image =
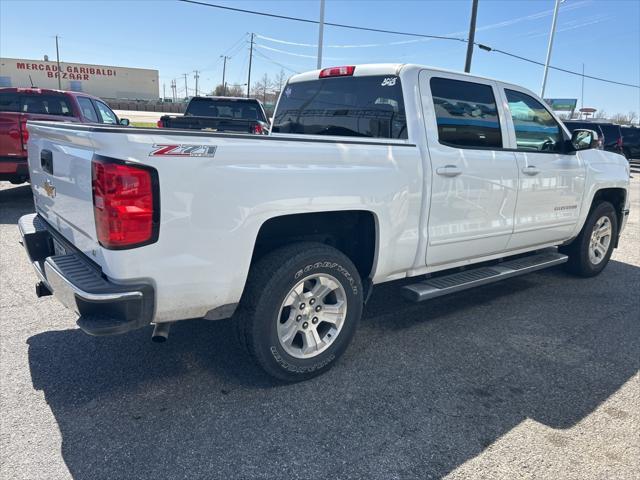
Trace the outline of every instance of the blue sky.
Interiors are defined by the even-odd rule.
[[[232,56],[227,65],[228,83],[245,83],[248,60],[248,31],[257,33],[257,53],[253,60],[252,78],[256,79],[266,73],[272,76],[285,66],[288,72],[315,69],[315,47],[294,44],[317,44],[317,26],[226,11],[169,0],[159,1],[58,1],[0,0],[0,57],[41,59],[45,53],[55,59],[54,34],[60,34],[61,61],[159,69],[161,86],[166,83],[168,96],[171,78],[178,78],[178,88],[184,91],[183,73],[189,72],[189,89],[194,87],[193,70],[201,70],[200,85],[210,91],[222,78],[222,53]],[[640,84],[640,0],[566,0],[561,6],[551,64],[579,72],[585,63],[585,73],[633,84]],[[466,37],[471,1],[326,0],[325,21],[420,33]],[[372,62],[411,62],[458,70],[463,70],[466,45],[460,42],[415,39],[393,35],[325,27],[324,66]],[[554,2],[550,0],[479,0],[476,41],[539,61],[544,61]],[[542,67],[476,48],[471,72],[521,84],[539,93],[542,76]],[[586,79],[584,104],[614,113],[640,112],[640,90]],[[254,1],[202,0],[207,2],[286,15],[318,19],[319,0],[270,0]],[[580,98],[580,77],[550,70],[545,97]]]

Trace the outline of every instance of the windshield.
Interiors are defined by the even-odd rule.
[[[207,98],[191,99],[184,116],[198,116],[222,118],[256,121],[265,121],[262,111],[257,101],[230,100]]]
[[[406,119],[402,91],[399,76],[382,76],[342,77],[328,78],[288,84],[281,95],[274,120],[272,132],[318,135],[330,135],[398,139],[407,139]]]

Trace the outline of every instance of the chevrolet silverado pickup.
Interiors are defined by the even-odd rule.
[[[336,67],[299,74],[290,78],[279,99],[269,136],[29,121],[29,161],[36,212],[19,219],[21,238],[38,277],[37,296],[53,295],[78,314],[77,326],[91,335],[119,334],[154,323],[154,339],[165,340],[172,322],[192,318],[219,319],[233,316],[241,339],[256,362],[270,375],[289,381],[306,379],[328,370],[348,347],[374,284],[412,277],[397,288],[409,301],[422,301],[561,264],[580,277],[595,276],[606,267],[629,214],[629,165],[623,156],[597,149],[597,134],[589,129],[570,132],[532,91],[496,80],[415,65],[379,64]]]
[[[257,99],[234,97],[194,97],[189,102],[185,111],[184,115],[166,115],[161,117],[157,123],[158,128],[189,129],[215,131],[215,132],[264,134],[268,134],[269,128],[268,121],[261,103]]]
[[[27,150],[28,134],[26,123],[30,120],[39,120],[71,122],[119,124],[128,125],[128,119],[119,120],[113,111],[100,99],[82,93],[57,90],[34,88],[0,88],[0,180],[9,181],[15,184],[23,183],[28,180]]]

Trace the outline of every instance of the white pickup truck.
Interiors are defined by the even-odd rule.
[[[37,295],[54,295],[79,315],[78,326],[92,335],[116,334],[155,323],[154,338],[166,340],[171,322],[193,318],[219,319],[235,316],[241,338],[258,364],[273,376],[289,381],[306,379],[327,370],[347,348],[373,285],[413,276],[415,283],[397,288],[411,301],[420,301],[559,264],[582,276],[595,276],[605,267],[628,217],[629,166],[623,156],[593,148],[598,136],[590,130],[577,130],[572,135],[539,98],[527,89],[494,80],[415,65],[378,64],[329,68],[292,76],[281,94],[269,136],[29,121],[29,164],[36,213],[20,218],[21,238],[38,276]]]

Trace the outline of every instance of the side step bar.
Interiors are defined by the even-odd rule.
[[[471,288],[526,274],[531,272],[565,263],[569,258],[565,255],[558,253],[554,250],[505,261],[495,265],[481,267],[425,280],[421,282],[402,287],[402,295],[409,300],[418,302]]]

